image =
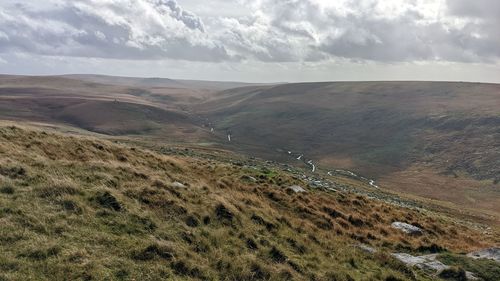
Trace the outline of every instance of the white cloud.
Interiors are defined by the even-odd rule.
[[[216,62],[227,61],[297,62],[333,61],[338,60],[391,62],[477,62],[498,63],[500,56],[500,3],[496,0],[328,0],[235,0],[229,1],[215,0],[209,3],[201,0],[140,0],[51,0],[45,2],[33,1],[26,4],[16,4],[15,0],[6,0],[0,4],[0,53],[21,52],[49,56],[87,57],[140,60],[173,59]],[[203,16],[184,9],[182,3],[188,4]]]
[[[414,0],[391,1],[371,0],[342,0],[338,1],[304,0],[275,1],[271,0],[247,0],[255,10],[253,16],[242,19],[231,19],[227,27],[222,29],[221,39],[224,43],[260,60],[281,61],[309,61],[338,57],[356,60],[366,60],[394,62],[417,61],[430,61],[495,62],[500,58],[497,30],[486,25],[477,25],[460,14],[448,14],[446,1]],[[467,5],[478,5],[468,0]]]
[[[173,0],[74,0],[65,2],[51,1],[42,7],[26,4],[22,5],[14,4],[0,6],[0,32],[6,35],[2,37],[10,38],[9,43],[0,45],[0,51],[4,52],[13,51],[19,51],[45,55],[54,55],[134,59],[147,59],[170,58],[206,61],[217,61],[230,59],[224,47],[215,41],[205,32],[202,20],[191,13],[184,10]]]

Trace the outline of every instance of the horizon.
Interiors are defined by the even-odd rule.
[[[12,76],[35,77],[58,77],[67,78],[67,76],[96,76],[116,78],[148,79],[163,79],[175,81],[188,81],[211,82],[251,84],[273,84],[277,85],[284,84],[292,84],[315,83],[356,83],[385,82],[389,83],[394,82],[420,82],[424,83],[428,82],[437,83],[460,83],[483,84],[493,84],[495,85],[500,84],[500,82],[462,81],[464,80],[407,80],[403,79],[399,80],[328,80],[306,81],[285,81],[263,82],[250,82],[234,80],[209,80],[199,79],[181,78],[171,77],[149,76],[125,76],[108,74],[90,73],[74,73],[52,74],[18,74],[0,73],[0,76]]]

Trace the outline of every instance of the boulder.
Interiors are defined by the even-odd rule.
[[[245,181],[252,182],[256,182],[257,180],[256,178],[248,175],[244,175],[240,177],[242,178],[241,179]]]
[[[372,254],[376,252],[376,249],[368,245],[364,244],[360,244],[356,246],[363,251],[363,252]]]
[[[185,187],[187,186],[182,183],[176,181],[174,182],[170,185],[170,186],[174,188],[187,188]]]
[[[492,247],[494,248],[489,248],[480,250],[467,254],[467,256],[472,258],[479,259],[481,258],[495,260],[495,261],[500,263],[500,248],[498,247]]]
[[[297,185],[294,185],[287,188],[288,189],[296,193],[302,193],[307,191],[302,187]]]
[[[405,253],[393,253],[392,255],[397,259],[409,266],[415,266],[419,264],[422,264],[428,261],[427,259],[422,256],[415,256]]]
[[[445,270],[450,268],[450,266],[444,264],[437,259],[437,254],[432,254],[419,256],[415,256],[405,253],[393,253],[392,256],[405,264],[410,267],[416,267],[426,272],[434,274],[439,274]],[[467,280],[479,280],[472,272],[467,271],[465,272]]]
[[[440,272],[450,267],[446,265],[439,261],[435,260],[436,261],[429,261],[419,264],[416,266],[426,271],[439,272]]]
[[[422,229],[416,226],[402,222],[393,222],[391,225],[392,227],[400,230],[408,234],[417,235],[422,234]]]
[[[434,272],[432,273],[439,272],[450,267],[446,265],[437,260],[435,254],[419,256],[415,256],[405,253],[394,253],[393,256],[397,259],[404,263],[408,266],[412,267],[414,266],[428,272]]]
[[[466,272],[466,276],[467,280],[480,280],[474,273],[467,271]]]

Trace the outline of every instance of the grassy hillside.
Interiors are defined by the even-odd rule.
[[[242,158],[234,163],[224,162],[215,152],[206,156],[168,155],[169,147],[164,147],[157,152],[96,138],[61,134],[45,130],[4,123],[0,128],[0,280],[158,280],[162,279],[193,280],[430,280],[430,276],[419,270],[408,268],[391,257],[388,253],[396,251],[419,253],[446,251],[457,254],[499,243],[498,236],[485,234],[453,219],[422,210],[407,209],[345,191],[332,192],[309,188],[307,183],[274,164],[247,161]],[[424,235],[411,236],[389,226],[395,220],[411,223],[424,229]],[[361,243],[381,249],[377,254],[367,253],[356,247]],[[306,187],[306,193],[294,193],[286,188],[295,184]]]
[[[126,86],[144,88],[179,88],[204,90],[211,90],[218,91],[233,88],[248,86],[253,84],[248,83],[236,82],[209,81],[197,80],[188,80],[161,78],[148,78],[126,77],[101,75],[83,74],[75,74],[71,75],[63,75],[62,77],[78,80],[105,84]]]
[[[436,153],[446,153],[450,141],[476,151],[466,159],[453,159],[447,168],[454,171],[463,170],[478,178],[495,179],[500,173],[494,159],[499,156],[498,146],[493,143],[498,137],[500,94],[500,86],[490,84],[420,82],[348,82],[344,83],[312,83],[280,85],[272,87],[247,87],[222,92],[198,108],[205,111],[221,129],[233,131],[235,137],[244,142],[256,143],[258,139],[266,138],[263,146],[288,148],[307,153],[312,157],[330,157],[352,155],[355,165],[370,173],[368,166],[404,167],[412,162],[411,157],[428,157],[443,158]],[[487,143],[478,142],[477,136],[483,137]],[[472,163],[480,158],[482,163]],[[490,157],[482,157],[480,151]]]
[[[295,158],[302,154],[305,161],[313,160],[317,175],[327,176],[327,172],[336,169],[349,169],[362,176],[375,180],[378,186],[403,194],[434,200],[438,204],[478,216],[483,220],[500,225],[500,140],[500,86],[494,84],[427,82],[374,82],[308,83],[273,85],[254,85],[136,78],[83,75],[38,77],[0,75],[0,119],[22,120],[73,127],[110,135],[138,138],[157,144],[178,144],[227,149],[245,154],[307,167]],[[227,133],[231,133],[231,142],[228,142]],[[243,85],[247,87],[226,89]]]
[[[196,108],[206,115],[219,131],[232,133],[232,147],[240,151],[280,160],[296,161],[283,153],[276,153],[277,149],[292,152],[312,160],[325,171],[341,168],[350,169],[377,180],[382,187],[457,204],[495,217],[500,223],[500,167],[498,163],[500,156],[500,86],[494,84],[426,82],[340,82],[336,83],[307,83],[233,89],[221,92]]]
[[[170,141],[181,140],[185,142],[208,138],[207,132],[198,126],[191,116],[180,105],[200,99],[206,92],[184,88],[142,88],[103,84],[55,76],[42,77],[32,76],[0,76],[0,115],[2,119],[21,120],[61,125],[67,125],[95,132],[113,135],[140,135],[151,136],[158,135],[163,136],[168,134]]]

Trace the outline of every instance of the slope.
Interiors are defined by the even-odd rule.
[[[231,132],[232,138],[231,147],[242,152],[284,161],[297,161],[281,151],[291,151],[296,157],[302,154],[324,172],[336,169],[349,169],[378,181],[380,186],[433,199],[454,203],[458,206],[475,209],[487,216],[493,216],[500,222],[500,196],[498,186],[500,179],[500,110],[500,86],[495,84],[428,82],[339,82],[335,83],[306,83],[259,87],[249,87],[227,90],[219,93],[195,109],[204,113],[219,132]]]
[[[162,279],[195,280],[429,280],[433,277],[420,270],[408,268],[390,256],[391,251],[404,251],[409,253],[442,252],[459,253],[500,243],[497,236],[485,234],[459,221],[422,210],[404,208],[346,191],[335,192],[308,188],[308,184],[278,166],[253,161],[222,151],[210,153],[206,157],[188,156],[183,149],[174,154],[170,147],[160,147],[158,152],[91,137],[69,135],[3,122],[0,131],[0,280],[76,280],[157,280]],[[420,226],[425,232],[421,235],[409,235],[390,227],[390,223],[399,219]],[[355,246],[361,243],[380,249],[380,253],[370,254]],[[286,188],[291,185],[305,186],[308,192],[296,193]],[[233,163],[222,161],[218,154],[234,159]]]
[[[103,84],[54,76],[45,77],[29,76],[0,76],[0,116],[4,119],[19,120],[76,126],[90,131],[114,135],[162,135],[169,134],[172,141],[186,139],[195,141],[205,134],[202,130],[179,105],[184,103],[188,100],[196,100],[201,93],[195,90],[171,88],[149,89]]]

